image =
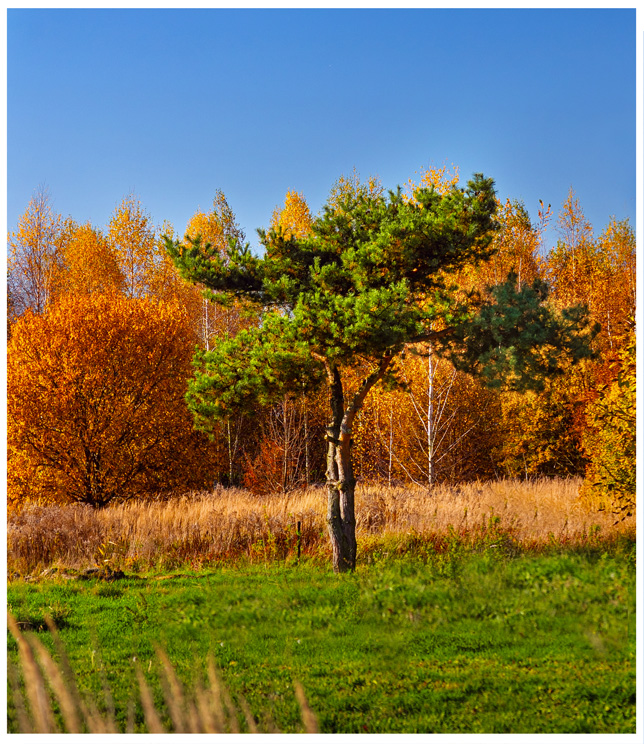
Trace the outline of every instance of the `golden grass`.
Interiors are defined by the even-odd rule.
[[[81,506],[29,506],[10,516],[8,524],[8,574],[25,575],[55,566],[78,570],[92,566],[137,570],[153,568],[169,569],[183,565],[199,566],[216,561],[242,558],[255,562],[296,556],[300,548],[302,555],[328,557],[329,548],[325,522],[327,493],[322,486],[282,496],[259,497],[240,489],[219,489],[209,493],[194,493],[166,501],[130,502],[98,510]],[[532,481],[505,480],[425,489],[414,487],[358,486],[356,493],[357,532],[360,551],[381,537],[435,539],[455,532],[463,538],[479,536],[493,527],[526,548],[555,543],[571,545],[581,544],[591,536],[612,537],[635,530],[635,515],[617,524],[612,514],[595,510],[579,496],[581,479],[544,479]]]
[[[506,480],[479,482],[456,486],[440,486],[430,491],[422,489],[364,489],[359,528],[371,531],[380,527],[392,532],[410,531],[443,533],[450,527],[461,530],[476,529],[488,525],[491,517],[497,517],[504,528],[511,529],[517,539],[521,541],[549,540],[551,535],[576,540],[598,526],[604,532],[614,531],[615,519],[612,515],[589,508],[579,496],[581,479],[543,479],[530,481]]]
[[[7,625],[18,645],[20,670],[8,663],[10,693],[15,706],[17,724],[21,733],[118,733],[113,707],[109,704],[107,713],[101,714],[93,701],[84,699],[80,694],[56,629],[51,620],[46,621],[52,634],[61,660],[59,666],[46,648],[35,635],[22,633],[16,620],[8,612]],[[162,670],[160,677],[171,725],[166,728],[163,723],[163,713],[155,707],[151,690],[138,662],[136,668],[141,705],[147,733],[239,733],[242,729],[240,721],[243,717],[248,733],[259,733],[259,728],[244,697],[239,695],[240,713],[220,679],[212,659],[208,663],[208,680],[205,685],[197,678],[192,694],[186,693],[165,653],[159,647],[156,654]],[[293,688],[300,707],[304,731],[311,734],[318,731],[317,718],[310,708],[301,684],[295,679]],[[134,730],[133,713],[131,709],[128,731]],[[59,711],[58,719],[54,714],[54,699]],[[110,691],[104,687],[105,698],[111,699]]]

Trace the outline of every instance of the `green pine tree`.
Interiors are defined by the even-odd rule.
[[[306,239],[279,233],[258,231],[265,251],[261,259],[234,241],[224,257],[197,238],[182,243],[166,239],[166,248],[184,277],[208,287],[210,300],[224,304],[237,299],[261,309],[261,323],[219,343],[208,352],[198,350],[187,398],[198,427],[206,430],[236,409],[254,410],[284,395],[327,383],[331,414],[326,433],[327,453],[328,525],[336,573],[356,568],[355,511],[351,440],[355,417],[373,386],[392,377],[393,360],[410,344],[430,340],[461,367],[479,374],[493,386],[505,381],[514,388],[526,388],[555,371],[561,354],[576,358],[589,354],[581,312],[557,315],[547,305],[547,289],[540,283],[517,290],[514,279],[488,293],[460,296],[448,283],[450,275],[492,255],[491,240],[497,227],[494,182],[477,173],[464,190],[454,187],[442,195],[432,188],[418,188],[413,199],[404,198],[400,189],[387,195],[359,184],[331,196]],[[362,372],[359,383],[349,390],[346,382]]]

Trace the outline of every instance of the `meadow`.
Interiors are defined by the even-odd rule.
[[[194,569],[237,559],[253,564],[276,560],[295,560],[299,554],[325,567],[331,558],[326,527],[326,490],[319,487],[290,493],[259,497],[240,489],[223,489],[164,500],[122,503],[101,510],[81,505],[57,506],[31,506],[10,515],[8,526],[8,576],[15,578],[68,569],[80,570],[97,565],[127,571],[169,570],[186,565]],[[529,481],[505,480],[436,487],[430,491],[414,486],[387,487],[380,485],[359,486],[356,493],[356,531],[362,564],[378,556],[443,552],[456,542],[472,548],[481,543],[506,553],[525,550],[538,550],[551,545],[578,547],[634,533],[635,516],[616,524],[615,515],[579,498],[580,479],[541,479]]]
[[[33,507],[11,516],[8,531],[9,610],[13,619],[9,636],[9,730],[228,731],[417,732],[610,733],[635,732],[635,520],[619,522],[578,499],[579,481],[532,482],[504,481],[432,490],[369,486],[358,489],[359,566],[354,574],[338,576],[331,572],[324,523],[324,494],[321,488],[260,500],[243,491],[222,490],[174,500],[117,505],[100,511],[77,507]],[[71,692],[67,702],[54,695],[56,669]]]

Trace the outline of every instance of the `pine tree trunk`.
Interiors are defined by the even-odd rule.
[[[327,472],[328,506],[327,521],[333,553],[333,569],[337,573],[355,570],[357,553],[355,509],[355,489],[356,483],[353,470],[351,450],[351,432],[355,417],[370,389],[381,379],[393,357],[393,352],[387,352],[381,359],[378,365],[362,382],[346,410],[341,376],[336,366],[325,363],[329,385],[332,417],[327,428]]]
[[[343,425],[345,412],[342,385],[338,370],[334,369],[333,381],[330,387],[330,399],[332,411],[332,418],[327,429],[327,468],[326,472],[328,496],[327,522],[333,554],[333,570],[338,573],[355,570],[357,546],[355,532],[355,482],[351,458],[350,443],[350,433]]]
[[[336,445],[338,432],[329,427],[327,431],[328,448],[327,453],[327,476],[328,504],[327,521],[333,554],[333,570],[338,573],[355,570],[357,547],[355,532],[355,485],[349,448],[344,446],[342,442]]]

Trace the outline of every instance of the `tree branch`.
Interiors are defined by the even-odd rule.
[[[350,437],[351,427],[356,414],[369,391],[383,376],[396,353],[395,351],[388,351],[381,359],[378,367],[369,375],[364,379],[360,387],[353,397],[350,404],[346,409],[342,424],[341,438],[345,437]]]
[[[454,332],[455,328],[450,326],[437,331],[427,331],[427,332],[411,338],[407,340],[407,345],[428,341],[432,341],[449,335]]]

